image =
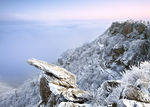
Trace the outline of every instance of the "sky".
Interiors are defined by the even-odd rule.
[[[61,54],[63,52],[69,49],[81,46],[83,43],[90,42],[95,39],[99,36],[110,26],[113,21],[122,21],[131,19],[136,20],[150,20],[150,0],[0,0],[0,61],[0,81],[9,83],[16,86],[33,75],[38,71],[31,67],[26,63],[27,59],[34,58],[44,60],[50,63],[54,63]]]
[[[148,0],[1,0],[0,3],[0,19],[3,20],[15,20],[34,21],[47,21],[66,20],[84,20],[113,19],[129,19],[129,18],[133,19],[150,18],[150,1]]]

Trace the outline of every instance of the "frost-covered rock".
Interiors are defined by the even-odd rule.
[[[40,93],[41,101],[39,105],[41,104],[46,105],[48,102],[49,104],[49,106],[55,106],[56,104],[56,96],[52,93],[50,89],[49,90],[48,82],[45,77],[40,77]]]
[[[150,105],[150,78],[149,80],[150,74],[150,63],[146,62],[142,64],[140,68],[136,67],[133,67],[132,70],[126,72],[123,76],[121,80],[111,80],[105,81],[97,91],[97,95],[98,93],[97,99],[98,99],[100,104],[104,106],[110,105],[117,104],[121,101],[120,100],[128,99],[129,100],[133,100],[135,104],[138,102],[137,105],[141,104],[142,105],[146,103],[149,103]],[[133,107],[131,104],[129,107]],[[123,106],[118,106],[121,107]]]
[[[150,59],[150,25],[147,25],[141,22],[126,21],[126,22],[121,23],[117,22],[113,23],[106,34],[101,37],[100,40],[101,43],[104,44],[104,50],[102,54],[102,59],[107,68],[110,68],[114,70],[119,72],[125,69],[126,68],[127,70],[130,66],[135,65],[137,65],[142,62]]]
[[[150,95],[149,94],[144,92],[138,87],[132,85],[128,85],[124,88],[123,89],[121,94],[121,98],[126,99],[134,100],[137,101],[146,103],[150,103]]]
[[[66,87],[75,88],[77,87],[75,76],[75,75],[70,72],[69,72],[65,69],[58,66],[57,66],[50,64],[49,64],[46,62],[34,59],[30,59],[32,60],[28,60],[28,62],[31,66],[32,65],[41,70],[45,72],[43,73],[46,75],[44,75],[48,82],[52,81],[53,83],[54,84]]]
[[[80,103],[84,103],[84,102],[88,101],[89,97],[89,94],[86,92],[78,88],[76,82],[76,78],[73,74],[66,70],[58,66],[53,65],[49,64],[46,62],[34,59],[30,59],[32,60],[28,60],[28,63],[43,71],[44,71],[42,77],[41,75],[40,84],[40,93],[42,102],[40,104],[44,105],[55,106],[61,102],[64,101],[68,101]]]
[[[103,82],[101,86],[97,91],[98,95],[98,99],[101,105],[106,106],[110,104],[111,104],[115,103],[119,100],[122,89],[121,84],[123,83],[120,81],[113,80],[109,80],[104,82]]]
[[[70,102],[62,102],[57,106],[60,107],[91,107],[93,105],[87,104],[82,104]]]
[[[117,107],[150,107],[150,104],[148,103],[138,102],[134,100],[122,99],[120,100],[119,101],[117,105]]]

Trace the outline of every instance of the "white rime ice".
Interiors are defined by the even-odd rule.
[[[0,107],[36,107],[38,102],[40,101],[39,85],[38,77],[34,77],[32,80],[28,80],[21,86],[17,89],[13,89],[10,91],[4,93],[0,95]]]

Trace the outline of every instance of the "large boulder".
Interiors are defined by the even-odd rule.
[[[122,99],[126,99],[133,100],[146,103],[150,103],[150,95],[144,92],[138,87],[132,85],[128,85],[122,90],[121,97]]]
[[[127,21],[127,22],[122,23],[116,22],[112,23],[111,27],[109,28],[110,34],[115,35],[119,33],[124,35],[125,36],[133,31],[133,23]]]
[[[40,101],[39,105],[44,105],[55,106],[62,102],[68,101],[76,103],[83,103],[89,100],[89,94],[83,90],[79,89],[76,83],[76,78],[73,74],[66,70],[58,66],[53,65],[46,62],[34,59],[30,59],[32,60],[28,60],[28,63],[43,71],[43,74],[41,75],[40,82],[40,89],[41,103]]]
[[[133,31],[133,27],[132,23],[128,22],[125,22],[123,26],[122,27],[122,32],[120,32],[124,35],[126,35],[132,32]]]
[[[147,26],[142,23],[141,22],[138,26],[137,31],[138,29],[139,34],[142,34],[147,27],[145,27]]]
[[[72,88],[78,87],[77,86],[75,78],[75,75],[70,72],[69,72],[65,69],[58,66],[57,66],[50,64],[49,64],[46,62],[34,59],[30,59],[32,60],[28,60],[28,62],[31,66],[32,65],[41,70],[44,71],[45,76],[48,81],[52,81],[54,84],[63,85],[66,87],[71,87],[69,88],[73,87]],[[51,80],[54,79],[56,80]]]

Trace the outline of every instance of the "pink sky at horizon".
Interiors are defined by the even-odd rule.
[[[40,5],[32,6],[32,5],[27,7],[25,6],[20,6],[18,7],[12,6],[10,10],[2,13],[1,11],[0,18],[1,20],[5,19],[6,20],[12,20],[39,21],[48,21],[67,20],[91,20],[110,19],[116,19],[120,20],[125,19],[132,19],[136,20],[145,19],[150,19],[150,2],[143,0],[143,2],[137,0],[128,1],[130,0],[124,1],[120,1],[116,0],[108,2],[108,0],[106,0],[107,2],[102,1],[97,3],[91,2],[87,2],[87,4],[80,3],[80,4],[67,3],[59,4],[58,6],[58,3],[54,5]]]

